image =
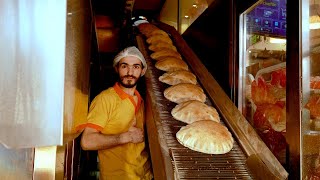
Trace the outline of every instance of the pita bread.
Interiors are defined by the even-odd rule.
[[[207,120],[201,120],[203,121],[198,121],[183,127],[176,133],[176,137],[179,143],[188,148],[195,151],[204,153],[209,154],[224,154],[229,152],[233,148],[234,140],[231,134],[226,127],[219,123],[213,121]]]
[[[172,56],[177,58],[182,59],[181,55],[178,52],[171,49],[167,49],[169,48],[165,49],[162,50],[158,51],[157,51],[151,54],[150,57],[155,60],[159,60],[164,57],[168,56]]]
[[[167,57],[157,61],[155,65],[156,68],[163,71],[169,71],[184,70],[188,70],[188,65],[183,60],[173,57]]]
[[[149,37],[146,41],[148,44],[155,44],[160,42],[164,42],[169,44],[173,44],[172,40],[167,36],[160,35],[157,35]]]
[[[206,98],[206,96],[204,93],[202,88],[196,85],[188,83],[179,83],[181,84],[174,85],[169,87],[164,90],[164,97],[170,101],[173,102],[178,103],[178,104],[186,101],[193,100],[197,100],[201,102],[205,102]]]
[[[193,100],[189,101],[186,101],[179,104],[174,107],[171,112],[171,115],[177,120],[190,124],[196,121],[203,120],[211,120],[216,122],[220,122],[219,114],[215,108],[199,101]]]
[[[174,50],[172,48],[164,47],[152,47],[154,48],[150,51],[156,52],[164,50],[169,50],[167,49]],[[176,51],[175,49],[174,51]],[[149,50],[150,50],[150,49],[149,48]]]
[[[139,24],[138,27],[139,31],[143,34],[148,37],[152,32],[159,29],[158,27],[152,24],[148,23],[141,23],[143,24]]]
[[[175,85],[181,83],[186,83],[197,84],[197,80],[195,75],[191,72],[186,70],[176,70],[178,71],[173,71],[167,72],[162,75],[159,77],[159,81],[170,85]]]
[[[148,48],[149,50],[154,51],[158,49],[159,48],[167,48],[171,49],[175,51],[177,51],[176,47],[172,44],[171,44],[164,42],[159,42],[157,43],[151,44]]]
[[[160,35],[169,37],[168,33],[167,33],[164,31],[160,29],[157,29],[153,31],[148,35],[153,36]]]

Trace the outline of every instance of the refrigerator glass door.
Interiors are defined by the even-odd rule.
[[[281,164],[285,165],[286,149],[286,142],[285,138],[286,130],[286,0],[272,0],[270,1],[259,1],[252,7],[242,14],[242,21],[240,21],[240,44],[239,77],[238,108],[255,129],[261,138],[277,158]]]
[[[302,1],[302,15],[301,22],[302,40],[301,44],[302,50],[302,100],[301,100],[303,109],[302,110],[301,131],[302,153],[302,179],[320,179],[320,0],[311,0],[309,1]]]

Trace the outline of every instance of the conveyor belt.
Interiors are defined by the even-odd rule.
[[[152,111],[158,115],[160,120],[157,128],[161,128],[161,132],[160,136],[165,139],[165,144],[160,144],[160,146],[168,152],[171,158],[176,180],[177,179],[253,179],[246,164],[246,156],[236,141],[235,141],[233,149],[229,153],[221,155],[211,155],[198,152],[189,149],[181,145],[176,139],[176,133],[181,127],[186,125],[185,123],[175,120],[171,114],[171,110],[176,104],[166,99],[163,95],[163,91],[169,86],[159,81],[158,77],[164,73],[154,67],[155,61],[149,57],[150,52],[147,48],[144,37],[140,35],[137,35],[137,44],[147,61],[148,67],[146,78],[146,87],[149,92],[152,93],[152,97],[151,101],[157,105]],[[211,103],[207,98],[206,104],[212,105]],[[221,123],[224,124],[223,119],[221,119]],[[158,143],[164,143],[163,141]]]

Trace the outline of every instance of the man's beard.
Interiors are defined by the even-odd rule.
[[[131,88],[135,87],[139,79],[140,78],[138,78],[134,76],[127,75],[120,77],[120,81],[119,82],[123,87],[127,88]],[[129,78],[127,77],[134,78],[129,80],[124,80],[125,78]]]

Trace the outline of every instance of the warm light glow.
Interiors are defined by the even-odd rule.
[[[34,167],[34,177],[35,179],[39,179],[39,177],[54,177],[55,173],[56,161],[56,154],[57,148],[56,146],[53,146],[49,147],[43,147],[35,148]]]
[[[195,4],[191,5],[195,8],[199,7]]]
[[[282,43],[286,43],[286,39],[274,38],[270,38],[269,42],[272,43],[276,43],[281,44]]]
[[[189,18],[189,16],[187,15],[183,16],[186,18]]]
[[[316,16],[310,16],[309,21],[310,25],[309,23],[309,29],[320,29],[320,18],[317,14]]]
[[[310,23],[309,25],[309,29],[320,29],[320,22],[318,23]]]

